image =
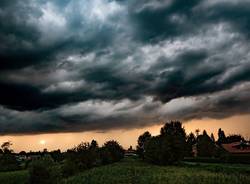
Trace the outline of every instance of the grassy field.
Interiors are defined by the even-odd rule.
[[[24,170],[20,171],[6,172],[0,172],[0,184],[27,184],[28,182],[28,171]]]
[[[110,165],[92,169],[81,174],[70,178],[64,181],[64,184],[131,184],[196,184],[243,184],[250,183],[250,166],[244,165],[211,164],[205,164],[185,163],[181,166],[164,166],[166,167],[152,165],[141,162],[137,159],[133,159],[125,159],[121,162]]]
[[[250,183],[250,165],[226,164],[216,164],[196,163],[186,162],[181,165],[177,166],[157,166],[149,164],[143,162],[138,159],[132,158],[126,158],[120,162],[110,165],[98,167],[84,172],[80,174],[64,180],[59,183],[66,184],[245,184]],[[4,172],[0,173],[0,184],[24,184],[28,183],[28,171],[16,171],[14,172]]]

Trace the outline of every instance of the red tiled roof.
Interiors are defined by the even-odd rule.
[[[222,147],[227,151],[230,153],[249,153],[250,155],[250,144],[248,144],[240,142],[233,142],[235,143],[226,144],[222,144]]]

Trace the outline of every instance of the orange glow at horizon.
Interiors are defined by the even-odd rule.
[[[13,144],[12,148],[15,152],[26,151],[37,151],[42,150],[45,148],[49,150],[49,151],[53,150],[60,149],[64,151],[75,146],[81,142],[90,141],[93,139],[97,140],[100,146],[106,141],[111,140],[117,140],[124,148],[128,148],[131,144],[135,149],[136,142],[139,135],[148,130],[153,136],[159,134],[162,125],[155,125],[148,127],[138,128],[127,130],[116,130],[108,131],[103,133],[93,132],[65,133],[53,133],[49,134],[29,135],[18,135],[0,136],[0,144],[6,141],[11,141]],[[205,129],[209,134],[214,133],[214,136],[217,137],[217,132],[219,128],[223,129],[227,135],[230,134],[242,134],[245,138],[250,139],[250,115],[243,115],[241,116],[236,116],[220,120],[208,119],[194,120],[187,122],[183,123],[187,134],[191,132],[195,132],[196,129],[200,129],[201,132]]]

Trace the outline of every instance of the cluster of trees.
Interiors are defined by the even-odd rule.
[[[163,165],[176,163],[184,158],[186,149],[186,134],[184,128],[183,128],[181,123],[177,121],[172,121],[168,123],[167,123],[161,128],[160,135],[156,136],[151,136],[150,132],[146,132],[140,136],[139,137],[138,139],[137,152],[139,156],[149,162],[156,164]]]
[[[49,152],[39,159],[35,161],[31,162],[29,167],[30,175],[30,183],[38,184],[47,183],[57,183],[57,180],[64,177],[68,177],[77,173],[93,167],[112,163],[121,160],[124,156],[124,150],[121,145],[117,142],[113,140],[105,142],[103,146],[99,147],[97,142],[93,139],[92,142],[84,142],[73,148],[68,150],[64,153],[60,153],[59,149],[58,151]]]
[[[90,142],[83,142],[73,148],[68,150],[65,152],[61,152],[60,150],[50,151],[50,152],[45,149],[41,152],[28,152],[22,151],[18,154],[14,153],[10,148],[12,144],[11,142],[6,142],[1,145],[0,154],[0,171],[11,171],[21,169],[29,169],[30,183],[33,184],[45,184],[60,183],[62,178],[68,177],[84,170],[92,168],[92,167],[104,165],[119,161],[123,158],[125,152],[121,145],[116,141],[113,140],[105,142],[101,147],[99,147],[97,141],[93,140]],[[22,161],[17,160],[22,157],[27,158]]]
[[[138,141],[137,150],[137,154],[144,160],[155,164],[164,165],[177,163],[185,157],[192,157],[196,154],[195,156],[202,157],[220,157],[224,152],[219,145],[226,143],[230,143],[238,141],[244,141],[244,138],[240,135],[232,135],[226,136],[223,130],[219,129],[218,134],[218,140],[216,141],[212,133],[210,137],[204,129],[203,134],[199,134],[200,130],[196,130],[196,135],[191,133],[187,136],[181,122],[177,121],[172,121],[168,122],[161,128],[160,135],[152,136],[148,131],[139,136]]]
[[[12,151],[10,148],[12,144],[9,140],[8,142],[4,142],[1,146],[0,153],[0,171],[4,171],[15,170],[19,169],[19,165],[15,157],[12,153],[13,153],[13,149]]]

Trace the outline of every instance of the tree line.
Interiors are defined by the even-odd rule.
[[[90,142],[83,142],[76,146],[64,152],[57,150],[49,152],[45,149],[41,152],[31,152],[27,153],[23,151],[18,154],[13,153],[13,150],[10,150],[11,142],[7,142],[2,144],[0,154],[0,171],[11,171],[21,169],[28,169],[30,179],[29,184],[46,184],[59,183],[64,178],[71,176],[88,169],[99,166],[113,163],[119,161],[123,158],[125,152],[123,148],[118,142],[113,140],[105,142],[102,146],[98,145],[97,141],[93,140]],[[22,155],[29,157],[33,156],[35,158],[26,160],[22,162],[23,166],[17,161],[16,156],[19,156]]]
[[[201,157],[206,157],[221,158],[225,153],[221,146],[223,144],[241,141],[245,141],[244,137],[240,135],[232,135],[226,136],[223,130],[221,129],[218,130],[218,140],[215,140],[213,133],[209,136],[205,130],[200,135],[200,130],[196,129],[195,134],[191,132],[188,136],[181,122],[177,121],[170,121],[165,124],[160,130],[160,134],[156,136],[152,136],[148,131],[139,136],[136,150],[138,155],[144,160],[151,163],[162,165],[174,164],[180,162],[186,157],[192,157],[196,156]]]

